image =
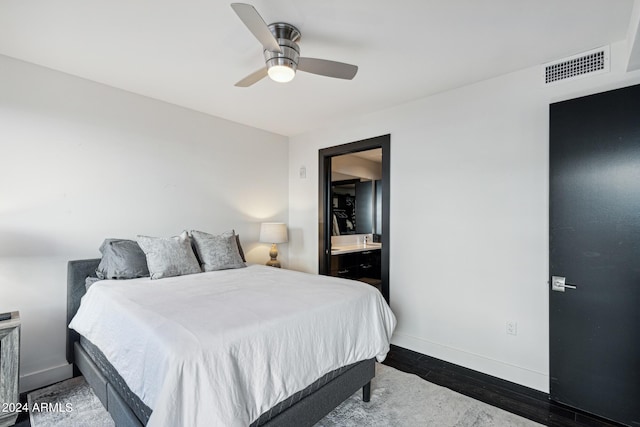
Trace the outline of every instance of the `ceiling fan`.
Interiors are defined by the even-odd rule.
[[[330,77],[350,80],[354,78],[358,70],[357,66],[340,62],[314,58],[300,57],[300,50],[297,43],[301,37],[300,31],[293,25],[282,22],[278,22],[267,25],[257,11],[252,5],[240,3],[232,3],[231,6],[242,21],[264,47],[265,67],[254,72],[237,82],[234,86],[247,87],[252,85],[268,75],[273,80],[277,82],[288,82],[293,79],[297,70]]]

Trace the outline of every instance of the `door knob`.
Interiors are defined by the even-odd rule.
[[[572,289],[577,289],[577,287],[573,285],[567,284],[566,283],[566,279],[565,277],[557,276],[552,276],[551,285],[552,285],[552,289],[553,291],[564,292],[566,287],[567,288]]]

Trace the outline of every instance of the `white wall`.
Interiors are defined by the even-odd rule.
[[[625,74],[626,50],[624,43],[612,45],[612,73],[543,87],[541,67],[534,67],[440,94],[387,110],[337,123],[331,127],[290,138],[290,264],[295,269],[312,272],[318,271],[318,149],[391,133],[391,185],[390,296],[392,309],[399,319],[392,343],[543,391],[548,389],[548,103],[640,82],[639,72]],[[517,336],[506,335],[507,320],[518,322]],[[302,179],[294,172],[306,165],[308,178]]]
[[[634,5],[631,14],[627,37],[627,45],[628,53],[627,70],[632,71],[640,69],[640,0],[634,0]]]
[[[257,244],[260,220],[288,221],[288,141],[285,137],[230,122],[33,65],[0,56],[0,312],[20,310],[22,319],[21,390],[29,390],[67,377],[71,371],[65,360],[66,300],[66,264],[68,260],[99,257],[98,248],[105,237],[135,238],[136,234],[169,236],[191,228],[220,233],[234,227],[239,234],[249,261],[264,263],[268,258],[269,245]],[[287,245],[280,245],[280,259],[287,264]]]

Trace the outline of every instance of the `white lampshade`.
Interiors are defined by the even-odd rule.
[[[282,65],[274,65],[268,68],[268,73],[269,77],[276,82],[285,83],[290,81],[294,78],[295,74],[295,70],[288,66]]]
[[[286,224],[282,223],[262,223],[260,233],[260,242],[267,243],[283,243],[288,242],[288,236]]]

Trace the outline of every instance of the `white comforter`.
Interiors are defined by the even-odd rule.
[[[381,361],[385,358],[396,322],[394,315],[377,290],[364,283],[253,265],[243,269],[219,271],[157,280],[143,279],[98,282],[90,288],[70,326],[95,344],[105,355],[131,388],[153,411],[148,426],[247,426],[266,410],[338,367],[374,357]]]

